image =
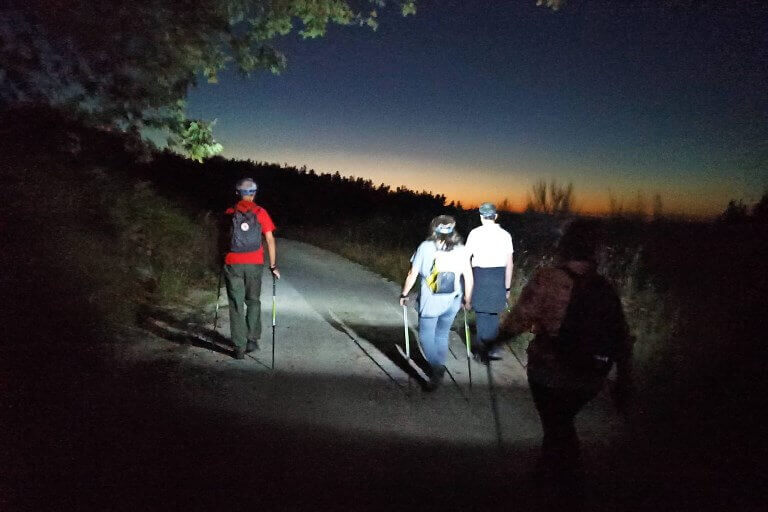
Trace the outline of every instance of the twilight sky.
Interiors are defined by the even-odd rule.
[[[702,13],[593,8],[605,2],[572,2],[570,8],[557,13],[535,6],[535,0],[490,1],[421,1],[417,16],[384,15],[378,32],[356,27],[333,27],[324,38],[304,41],[293,35],[277,42],[288,56],[288,69],[277,77],[264,72],[247,78],[225,73],[217,84],[202,83],[190,93],[188,115],[217,120],[215,135],[225,148],[224,156],[283,163],[368,178],[375,182],[433,191],[469,205],[506,198],[520,209],[532,184],[539,179],[573,182],[578,206],[582,211],[605,211],[611,194],[633,209],[641,192],[649,206],[654,193],[661,194],[665,211],[700,215],[721,212],[730,198],[756,201],[768,185],[768,7],[734,12]]]

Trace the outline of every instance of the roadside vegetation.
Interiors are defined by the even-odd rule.
[[[191,288],[209,280],[215,264],[215,224],[204,212],[185,208],[183,204],[162,196],[151,182],[136,175],[136,169],[146,164],[150,156],[148,148],[123,135],[87,128],[68,116],[45,109],[25,109],[4,113],[3,126],[14,127],[13,144],[1,155],[0,170],[4,183],[1,194],[3,288],[16,296],[2,310],[11,320],[5,324],[11,329],[19,328],[22,339],[33,336],[49,340],[60,338],[71,326],[78,330],[100,332],[134,324],[140,307],[167,305],[184,298]],[[26,315],[24,309],[33,304],[36,311],[50,311],[49,315]]]

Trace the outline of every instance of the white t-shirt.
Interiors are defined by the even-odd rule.
[[[472,266],[485,268],[506,267],[508,259],[513,252],[512,240],[510,234],[496,223],[482,225],[474,229],[469,233],[466,244],[467,253],[472,257]]]

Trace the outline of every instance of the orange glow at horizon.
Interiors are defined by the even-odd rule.
[[[653,209],[654,195],[660,194],[663,213],[705,217],[721,213],[729,200],[739,195],[734,183],[710,182],[693,182],[682,179],[653,180],[618,174],[608,177],[591,176],[586,173],[568,172],[549,173],[526,170],[468,167],[446,162],[393,155],[358,154],[339,151],[297,151],[292,148],[264,150],[233,147],[227,151],[229,157],[281,163],[299,167],[304,165],[318,173],[339,173],[344,176],[370,179],[375,185],[384,184],[394,188],[401,185],[418,192],[425,191],[446,196],[446,202],[459,201],[466,208],[475,207],[486,200],[499,205],[506,200],[510,210],[518,212],[524,210],[533,184],[541,180],[550,181],[553,177],[560,184],[574,183],[575,211],[591,214],[610,213],[612,200],[627,213],[642,209],[649,215]]]

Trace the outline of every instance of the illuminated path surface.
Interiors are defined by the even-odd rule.
[[[400,287],[336,255],[299,242],[279,240],[279,259],[283,277],[278,284],[278,321],[275,371],[270,370],[270,330],[271,278],[265,273],[262,295],[264,327],[260,350],[240,362],[207,343],[184,345],[138,331],[116,345],[108,376],[77,395],[76,415],[67,405],[64,417],[85,417],[86,431],[61,450],[64,467],[80,467],[76,480],[100,488],[99,505],[122,502],[128,510],[144,509],[149,502],[214,509],[223,502],[236,501],[269,510],[457,509],[508,510],[511,502],[537,504],[541,502],[522,481],[534,466],[540,435],[538,419],[519,363],[509,354],[493,367],[505,446],[498,449],[484,366],[472,362],[474,386],[470,392],[462,340],[452,332],[452,347],[459,359],[449,356],[448,365],[467,400],[449,379],[434,393],[424,393],[414,380],[411,391],[394,344],[403,342],[402,310],[397,303]],[[579,426],[587,458],[594,468],[615,424],[604,395],[580,414]],[[221,333],[228,334],[227,309],[223,309]]]
[[[414,378],[410,388],[403,360],[394,344],[404,345],[402,310],[397,301],[399,286],[333,253],[295,241],[279,240],[279,260],[283,277],[278,283],[276,370],[271,372],[271,330],[270,326],[271,278],[265,271],[262,290],[263,331],[261,349],[241,362],[201,346],[182,346],[162,340],[134,347],[133,358],[161,358],[174,368],[176,386],[166,390],[189,405],[236,415],[246,422],[252,418],[338,430],[340,436],[355,435],[444,441],[461,444],[493,445],[496,439],[485,367],[472,361],[473,386],[470,391],[463,339],[451,332],[451,345],[456,359],[449,353],[447,367],[457,381],[459,390],[446,374],[444,385],[434,393],[424,393]],[[493,376],[497,391],[504,443],[537,444],[541,430],[520,363],[508,352],[503,361],[493,363]],[[608,405],[598,400],[580,415],[580,429],[584,436],[605,437],[610,431]],[[409,307],[412,352],[416,351],[416,313]],[[226,307],[220,311],[220,332],[228,337],[228,313]]]

